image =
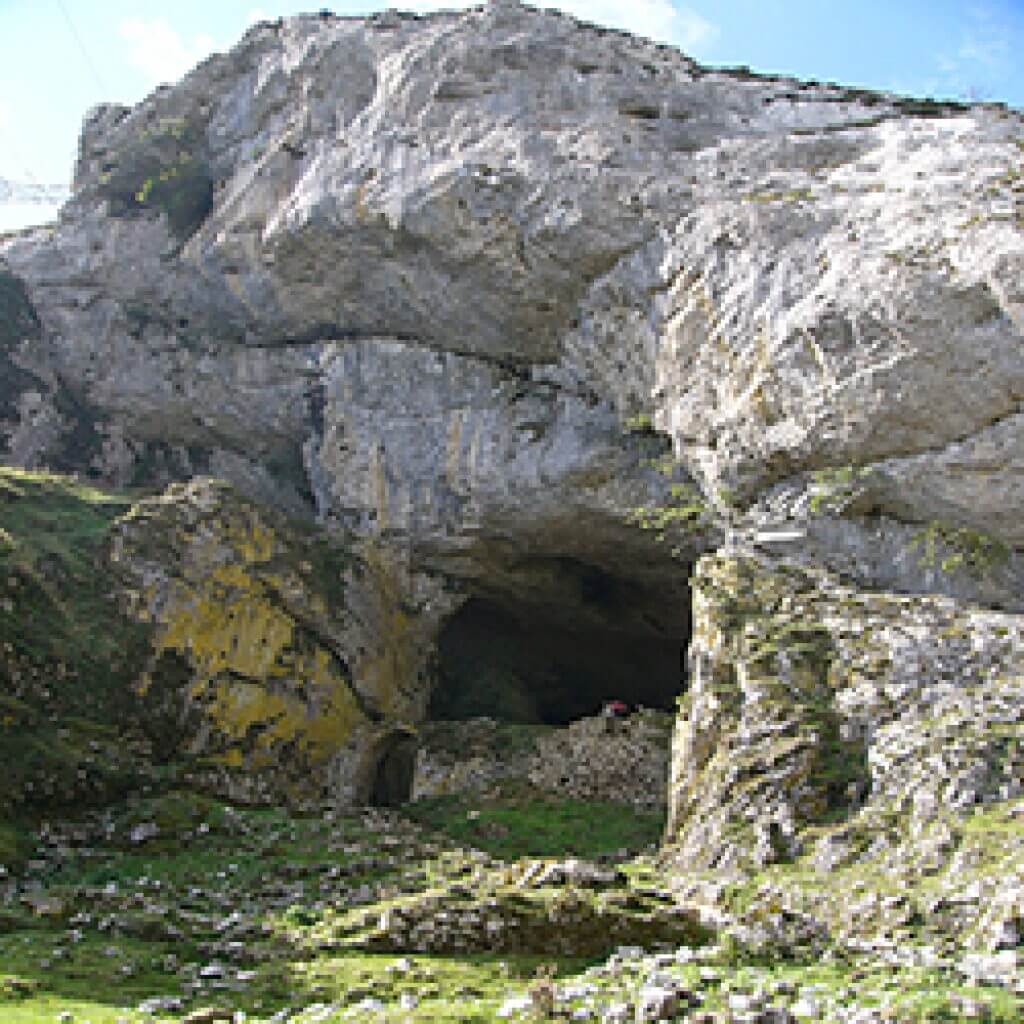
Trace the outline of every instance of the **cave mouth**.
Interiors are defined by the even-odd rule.
[[[538,588],[472,597],[447,621],[438,638],[436,679],[427,716],[434,720],[462,720],[479,717],[519,723],[561,725],[598,713],[608,701],[621,700],[631,707],[641,706],[671,711],[684,687],[685,651],[689,641],[689,602],[569,559],[562,559],[539,575]],[[546,591],[542,582],[554,578],[560,583]]]
[[[408,802],[411,798],[414,780],[417,746],[415,736],[405,731],[395,731],[382,738],[373,755],[373,774],[370,782],[368,803],[372,806],[387,807],[397,807]]]

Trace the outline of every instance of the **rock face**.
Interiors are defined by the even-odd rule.
[[[194,780],[239,800],[321,800],[327,795],[347,804],[371,800],[377,775],[393,746],[424,715],[429,689],[429,641],[450,604],[437,580],[410,570],[386,550],[322,531],[241,498],[228,484],[201,478],[136,503],[56,476],[0,468],[0,793],[5,811],[99,800],[146,782],[153,764],[184,756]]]
[[[369,799],[380,746],[397,731],[422,718],[429,690],[425,663],[430,637],[446,604],[435,583],[404,570],[385,550],[366,548],[356,555],[342,539],[332,544],[308,528],[238,498],[228,486],[202,479],[137,505],[113,527],[109,558],[123,576],[129,617],[154,625],[150,657],[134,681],[138,691],[187,685],[179,717],[186,722],[177,743],[202,758],[200,771],[214,787],[244,801],[262,797],[319,798],[330,792],[344,802]]]
[[[829,832],[819,853],[821,864],[831,869],[864,851],[853,837],[889,818],[918,833],[944,816],[1021,795],[1024,766],[1018,748],[1024,733],[1024,650],[1022,617],[956,605],[952,600],[855,591],[824,575],[746,558],[711,556],[701,561],[694,577],[695,629],[690,651],[692,673],[675,734],[669,836],[680,840],[675,851],[681,865],[722,871],[787,861],[804,851],[814,826],[846,819],[842,837]]]
[[[419,18],[388,13],[366,19],[307,16],[255,26],[230,54],[215,56],[135,109],[98,107],[84,126],[73,196],[57,227],[7,239],[2,254],[39,316],[43,336],[18,347],[17,364],[39,380],[6,415],[9,457],[25,464],[66,462],[119,483],[167,480],[207,470],[279,505],[406,535],[450,554],[472,535],[530,531],[561,552],[573,541],[553,534],[582,514],[592,529],[571,532],[578,547],[600,547],[624,509],[663,497],[622,442],[622,420],[643,413],[671,437],[679,460],[721,512],[762,499],[759,522],[801,514],[811,472],[846,466],[876,470],[859,506],[882,520],[967,527],[1018,545],[1021,356],[1020,115],[1000,108],[927,103],[832,86],[703,69],[674,50],[515,4]],[[931,589],[916,567],[873,555],[867,527],[847,524],[816,544],[818,558],[855,555],[866,578]]]
[[[229,481],[243,497],[226,500],[213,483],[144,504],[116,532],[135,612],[153,625],[153,656],[181,663],[188,708],[203,707],[201,736],[230,766],[276,768],[286,748],[298,775],[316,766],[346,800],[357,796],[360,757],[427,713],[434,640],[446,617],[468,598],[562,630],[567,649],[590,629],[616,636],[619,667],[629,645],[686,643],[690,569],[698,559],[693,678],[677,730],[670,838],[680,864],[740,868],[796,854],[805,830],[906,783],[915,805],[993,797],[1019,781],[1019,768],[995,769],[987,733],[960,750],[950,794],[913,775],[914,750],[951,747],[922,725],[934,700],[958,722],[1019,721],[1012,647],[1024,608],[1024,410],[1024,124],[1020,113],[996,106],[941,103],[700,66],[675,50],[506,1],[454,14],[300,17],[254,26],[230,53],[215,55],[135,108],[97,107],[84,124],[72,196],[56,225],[0,238],[0,440],[7,463],[75,471],[113,486],[153,488],[203,475]],[[329,591],[313,590],[275,544],[284,514],[327,537]],[[329,569],[342,550],[365,568],[352,578]],[[846,618],[872,641],[865,655],[844,632]],[[273,710],[272,726],[248,717],[255,706]],[[148,536],[163,538],[160,557],[145,555]],[[302,641],[275,662],[282,636]],[[344,578],[342,600],[323,603]]]

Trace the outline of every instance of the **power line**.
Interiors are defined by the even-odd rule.
[[[101,93],[105,94],[107,90],[99,74],[96,66],[92,60],[82,38],[78,32],[65,6],[63,0],[57,0],[58,5],[72,34],[75,39],[83,57]]]

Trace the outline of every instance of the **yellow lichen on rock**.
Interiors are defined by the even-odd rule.
[[[319,647],[305,652],[296,647],[296,620],[271,597],[284,582],[273,575],[254,574],[253,567],[273,554],[273,537],[267,529],[246,536],[231,528],[216,539],[238,551],[239,561],[216,566],[208,575],[199,574],[195,584],[180,583],[156,645],[158,650],[172,649],[187,657],[195,673],[191,696],[204,704],[211,723],[228,749],[229,761],[239,761],[231,746],[243,745],[245,766],[257,768],[273,763],[275,747],[290,742],[313,764],[325,762],[362,718],[347,681],[332,663],[330,653]]]
[[[330,636],[330,623],[343,613],[309,576],[309,555],[302,531],[284,521],[276,522],[213,480],[140,505],[125,523],[127,566],[138,571],[144,559],[150,567],[145,595],[133,612],[139,619],[145,614],[157,625],[151,661],[136,685],[148,691],[166,658],[185,669],[175,688],[192,724],[185,740],[193,754],[215,765],[248,773],[266,769],[289,778],[288,789],[325,766],[368,720],[352,685],[344,655]],[[145,522],[146,528],[133,536],[128,532]]]
[[[267,600],[264,585],[235,564],[217,567],[194,587],[182,585],[157,642],[158,649],[174,649],[190,658],[200,679],[210,679],[223,672],[260,678],[279,673],[281,654],[292,644],[294,620]]]
[[[414,708],[422,694],[409,692],[417,680],[424,647],[421,624],[403,606],[404,587],[401,565],[382,548],[368,544],[363,552],[370,581],[369,593],[373,595],[372,624],[373,647],[359,664],[360,690],[372,695],[375,704],[387,719],[413,720],[419,717]]]
[[[312,767],[322,766],[363,719],[348,686],[332,672],[326,652],[317,651],[307,658],[298,660],[295,666],[296,679],[304,680],[311,693],[306,698],[300,693],[281,691],[273,692],[261,683],[231,679],[219,679],[209,685],[214,700],[207,711],[223,737],[233,745],[217,757],[221,762],[256,769],[273,765],[279,744],[293,743]],[[251,730],[256,734],[254,740],[243,750]]]

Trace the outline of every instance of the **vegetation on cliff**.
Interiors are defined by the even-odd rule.
[[[147,749],[131,684],[137,661],[146,647],[146,632],[128,621],[119,610],[113,590],[114,580],[104,566],[103,549],[111,523],[129,507],[129,500],[70,479],[41,473],[0,467],[0,823],[29,810],[74,806],[84,799],[103,799],[138,785]]]

